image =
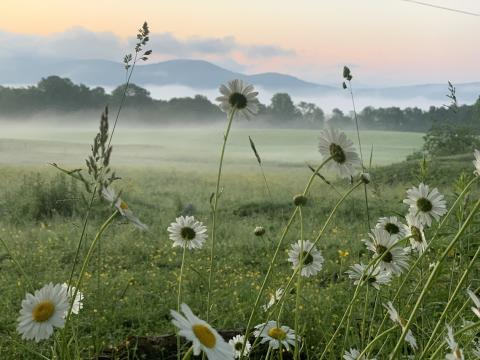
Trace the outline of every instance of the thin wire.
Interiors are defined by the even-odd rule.
[[[402,1],[421,5],[439,9],[450,11],[463,14],[480,17],[480,13],[476,13],[457,9],[442,6],[424,2],[415,0],[400,0]]]

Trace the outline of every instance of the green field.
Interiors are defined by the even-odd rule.
[[[119,128],[114,140],[112,164],[122,178],[115,186],[142,221],[149,225],[149,232],[140,232],[122,219],[117,219],[103,236],[88,267],[82,290],[85,294],[84,308],[66,334],[75,334],[70,347],[82,354],[71,359],[93,359],[99,353],[123,344],[128,336],[152,336],[174,333],[168,310],[176,308],[177,281],[181,262],[181,251],[172,248],[166,228],[186,208],[193,208],[197,219],[211,227],[210,196],[215,189],[216,167],[222,131],[217,129],[175,130],[130,130]],[[218,237],[210,322],[219,329],[243,330],[276,243],[294,208],[291,197],[302,191],[311,173],[304,165],[305,160],[317,165],[321,159],[316,149],[318,130],[258,130],[234,129],[228,145],[219,211]],[[94,132],[42,129],[28,130],[2,132],[0,143],[0,237],[6,242],[36,288],[50,282],[67,282],[86,209],[84,188],[44,164],[51,162],[77,167],[82,166]],[[304,280],[299,313],[305,353],[314,360],[333,334],[355,289],[344,271],[353,263],[370,259],[361,240],[367,237],[369,227],[363,188],[359,188],[340,206],[327,227],[319,245],[325,259],[324,268],[318,276]],[[21,340],[15,330],[18,312],[28,286],[3,248],[0,252],[0,307],[0,352],[2,359],[39,359],[33,352],[40,352],[49,357],[53,339],[39,344]],[[430,331],[478,246],[479,225],[474,223],[448,258],[433,291],[427,293],[422,310],[415,319],[413,328],[420,345],[425,345]],[[368,188],[370,227],[374,226],[379,216],[404,215],[407,207],[402,202],[407,188],[418,183],[416,161],[374,169],[372,182]],[[382,303],[390,300],[404,278],[395,278],[391,285],[380,292],[364,290],[353,308],[347,341],[343,329],[325,359],[338,360],[344,348],[365,346],[368,341],[365,329],[375,334],[383,317]],[[474,191],[447,223],[432,249],[409,278],[396,306],[405,314],[411,309],[430,268],[465,219],[479,193]],[[350,187],[347,181],[328,176],[334,188],[317,179],[311,189],[307,206],[302,210],[304,238],[311,239],[319,232],[335,204]],[[367,131],[362,133],[365,154],[374,146],[373,163],[379,165],[400,162],[410,153],[421,147],[423,134]],[[200,317],[205,317],[210,243],[202,249],[186,253],[183,298]],[[449,205],[454,202],[454,181],[463,169],[468,179],[472,177],[471,155],[464,158],[444,159],[432,163],[426,180],[445,194]],[[261,304],[267,303],[271,292],[285,283],[292,271],[287,259],[287,250],[300,236],[300,221],[297,217],[280,250],[279,258]],[[100,225],[114,211],[104,202],[96,201],[94,205],[81,254],[83,259]],[[263,180],[248,143],[248,134],[253,137],[263,159],[272,197],[268,197]],[[398,328],[371,349],[378,359],[386,359],[385,349],[392,349],[400,333]],[[295,297],[292,293],[287,298],[279,320],[294,327]],[[480,267],[475,266],[464,285],[479,286]],[[464,320],[477,321],[468,308],[452,324],[458,329]],[[253,236],[253,229],[260,225],[266,228],[265,237]],[[454,305],[457,311],[467,298],[463,289]],[[260,311],[255,318],[255,324],[265,321],[265,314]],[[135,355],[135,343],[127,359],[144,359]],[[461,338],[465,348],[472,335]],[[349,252],[347,257],[339,257],[339,250]],[[405,346],[400,360],[411,351]],[[383,331],[394,325],[388,320]]]
[[[138,166],[175,167],[187,166],[194,169],[216,164],[218,160],[218,153],[222,140],[223,128],[153,129],[125,129],[120,126],[116,131],[114,142],[114,162],[118,165]],[[39,165],[52,162],[73,164],[82,162],[97,131],[95,127],[88,131],[84,129],[61,130],[53,128],[34,128],[22,127],[4,129],[0,135],[0,163],[6,164]],[[232,166],[256,164],[249,144],[248,135],[253,138],[266,166],[275,165],[284,166],[303,165],[305,161],[316,163],[320,158],[317,149],[319,130],[274,129],[257,129],[233,128],[226,155],[226,163]],[[390,132],[380,131],[363,131],[361,135],[362,146],[365,156],[368,160],[373,146],[372,162],[376,165],[383,165],[404,160],[406,156],[421,148],[423,141],[421,133]],[[349,131],[348,136],[356,142],[355,133]]]

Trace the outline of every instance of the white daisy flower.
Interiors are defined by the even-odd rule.
[[[361,352],[359,350],[352,348],[350,350],[346,350],[344,356],[343,354],[343,359],[346,360],[376,360],[375,358],[369,359],[365,356],[364,355],[360,356]]]
[[[464,360],[464,357],[463,352],[460,348],[456,341],[455,341],[452,327],[451,327],[447,325],[447,336],[445,339],[451,351],[451,353],[446,355],[446,359],[449,360]]]
[[[376,223],[376,228],[380,228],[386,230],[392,237],[396,237],[398,239],[402,239],[406,237],[408,233],[408,227],[404,224],[395,216],[389,217],[383,217],[379,218],[377,225]]]
[[[388,285],[391,281],[392,277],[390,272],[379,266],[375,267],[376,268],[371,267],[367,270],[367,265],[361,263],[352,265],[350,270],[346,272],[350,279],[354,280],[354,285],[357,285],[361,282],[365,283],[374,287],[375,289],[380,290],[380,286],[384,285]]]
[[[173,318],[172,323],[179,329],[178,334],[186,338],[187,340],[192,342],[193,353],[196,357],[203,351],[209,360],[222,360],[233,359],[233,354],[231,346],[220,336],[216,330],[211,327],[208,323],[194,315],[188,305],[182,303],[181,308],[184,315],[183,315],[171,309],[171,314]]]
[[[233,351],[234,358],[239,358],[242,354],[242,349],[245,343],[245,348],[242,355],[248,358],[249,351],[250,353],[251,345],[250,343],[247,339],[246,343],[244,335],[237,335],[230,339],[229,342],[230,346],[232,347]]]
[[[411,248],[417,251],[421,254],[425,251],[428,245],[425,237],[424,230],[424,226],[418,217],[414,216],[414,215],[410,213],[406,215],[407,227],[408,233],[405,235],[410,237]]]
[[[437,188],[435,188],[430,191],[429,186],[422,183],[420,183],[419,187],[413,187],[407,191],[407,199],[402,200],[404,203],[410,206],[409,211],[412,215],[419,218],[420,222],[428,226],[431,226],[432,218],[438,221],[440,217],[447,212],[446,205],[443,195],[439,193]]]
[[[399,325],[402,329],[402,332],[405,328],[406,324],[407,323],[405,319],[401,318],[391,302],[386,303],[388,304],[383,304],[383,305],[387,310],[389,314],[391,320]],[[418,348],[416,340],[411,330],[409,329],[406,334],[405,341],[410,345],[413,350],[417,350]]]
[[[182,249],[185,245],[187,249],[201,249],[203,245],[207,238],[207,229],[202,222],[196,221],[193,216],[179,216],[174,223],[171,223],[167,230],[170,234],[169,233],[169,237],[173,242],[173,247],[182,247]]]
[[[474,154],[475,160],[473,162],[475,169],[474,174],[476,175],[480,175],[480,151],[479,151],[475,149]]]
[[[83,304],[82,302],[84,298],[83,292],[77,291],[77,293],[73,302],[72,309],[71,313],[76,314],[78,314],[81,309],[83,308]],[[76,288],[72,286],[71,285],[69,289],[67,282],[62,284],[62,289],[66,292],[70,303],[75,293],[76,289]],[[68,309],[67,312],[68,314]]]
[[[474,306],[471,308],[475,315],[480,318],[480,299],[472,290],[468,289],[467,288],[467,292],[471,299],[474,303],[475,306]]]
[[[128,204],[119,197],[112,188],[108,187],[102,189],[102,194],[105,199],[109,202],[113,204],[119,213],[135,226],[139,229],[144,231],[148,229],[148,226],[140,221],[134,214],[132,210],[129,208]]]
[[[330,127],[326,127],[321,132],[319,140],[319,151],[323,156],[325,158],[332,157],[331,161],[327,162],[326,167],[333,169],[343,178],[348,178],[354,175],[358,172],[358,169],[361,165],[361,160],[354,147],[353,142],[346,137],[346,134]]]
[[[260,324],[255,327],[254,336],[262,338],[260,343],[269,343],[269,347],[273,349],[277,349],[280,347],[280,343],[288,352],[290,349],[290,345],[295,346],[295,331],[287,326],[281,326],[275,321],[267,321],[269,322]],[[297,341],[300,341],[300,337],[297,335]]]
[[[408,248],[403,248],[400,244],[396,243],[396,238],[391,236],[386,230],[378,228],[373,229],[369,235],[372,241],[367,240],[363,240],[369,250],[375,253],[376,256],[384,255],[378,266],[395,275],[399,275],[408,268]]]
[[[308,240],[303,241],[303,255],[301,253],[302,247],[302,241],[300,240],[296,243],[291,245],[291,250],[289,250],[288,255],[289,256],[288,261],[292,263],[293,270],[299,266],[300,262],[300,257],[302,255],[303,259],[303,263],[301,271],[301,275],[306,277],[315,276],[322,268],[324,260],[319,250],[317,250],[313,243]]]
[[[69,306],[67,294],[61,284],[57,284],[49,283],[39,290],[36,290],[34,294],[27,293],[25,298],[21,304],[20,316],[18,318],[17,332],[21,334],[23,339],[32,340],[33,338],[37,342],[47,339],[53,334],[54,327],[63,328],[65,323],[65,314]]]
[[[279,288],[272,294],[270,294],[270,298],[268,303],[262,306],[264,311],[266,311],[269,309],[276,303],[281,299],[284,293],[284,289],[283,288]]]
[[[220,102],[220,107],[224,112],[229,113],[233,110],[240,115],[247,119],[250,119],[250,117],[257,114],[259,107],[259,102],[257,98],[258,92],[254,91],[254,86],[244,83],[242,80],[236,79],[228,82],[227,86],[222,84],[219,89],[219,90],[222,95],[215,100]]]

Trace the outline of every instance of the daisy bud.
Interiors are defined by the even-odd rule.
[[[306,205],[307,201],[307,197],[301,194],[299,194],[294,196],[293,201],[296,206],[302,206]]]
[[[369,184],[371,180],[371,177],[369,173],[361,173],[360,176],[360,180],[365,184]]]
[[[264,227],[260,226],[256,226],[258,227],[255,227],[254,231],[254,235],[257,236],[262,236],[264,235],[266,231]]]
[[[342,85],[343,89],[347,89],[347,86],[345,82],[342,82]]]
[[[344,66],[343,71],[343,77],[347,80],[349,81],[352,80],[353,76],[352,77],[350,69],[346,66]]]

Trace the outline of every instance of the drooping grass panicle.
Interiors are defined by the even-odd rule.
[[[271,201],[272,201],[272,197],[269,185],[264,171],[262,161],[258,151],[252,138],[249,135],[249,140],[250,146],[257,160],[257,162],[260,168],[264,182],[266,188]]]
[[[455,113],[459,112],[458,111],[458,101],[456,95],[456,89],[453,84],[449,81],[448,82],[448,93],[446,96],[449,100],[450,98],[450,104],[446,105],[442,105],[446,108],[453,111]]]

